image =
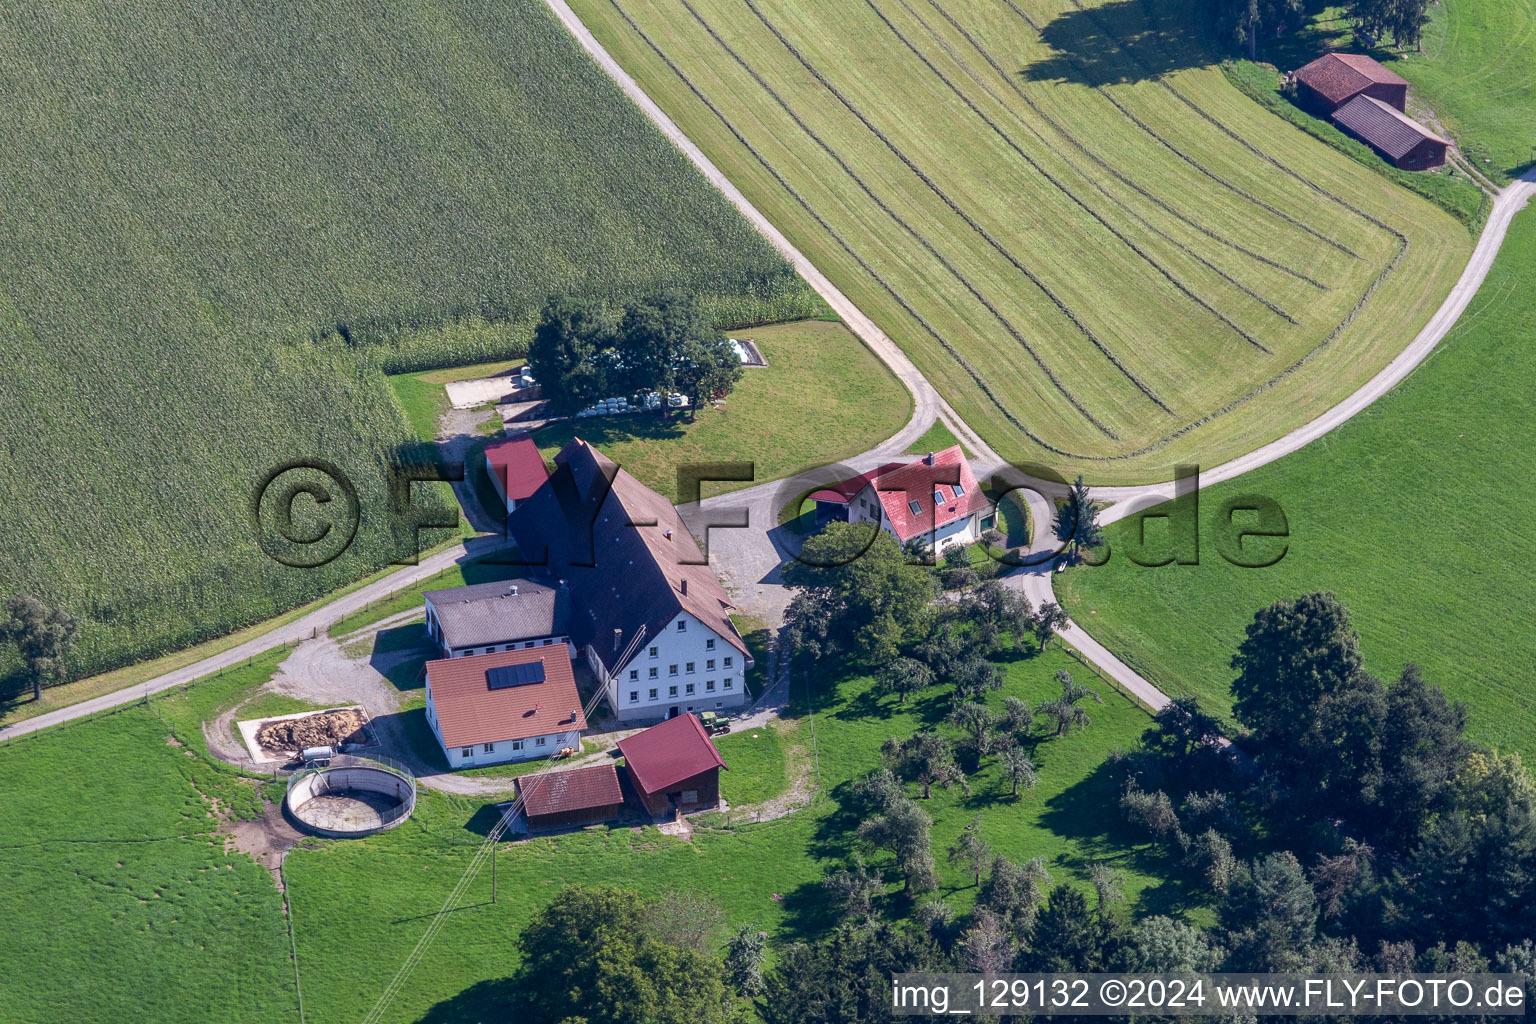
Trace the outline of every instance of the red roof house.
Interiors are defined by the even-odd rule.
[[[1369,95],[1358,95],[1334,112],[1332,119],[1342,130],[1368,144],[1390,163],[1402,169],[1425,170],[1445,165],[1450,142],[1427,129],[1397,109]]]
[[[568,651],[560,645],[430,661],[426,664],[427,719],[453,768],[548,757],[563,748],[580,749],[580,734],[587,726]]]
[[[719,799],[718,775],[721,768],[728,768],[698,718],[691,714],[683,714],[621,740],[617,746],[625,761],[626,771],[645,810],[657,818],[716,806]]]
[[[530,830],[579,826],[612,820],[621,814],[624,800],[617,772],[612,764],[601,764],[584,768],[526,776],[519,780],[519,790],[524,802],[524,814]]]
[[[1303,105],[1320,116],[1327,117],[1345,103],[1362,94],[1373,97],[1401,111],[1406,109],[1406,94],[1409,83],[1368,56],[1358,54],[1329,53],[1298,69],[1294,75]]]
[[[548,478],[546,464],[529,434],[522,433],[488,446],[483,450],[493,485],[505,503],[509,514],[523,501],[532,496]]]
[[[892,462],[832,489],[837,492],[851,495],[848,502],[848,522],[874,521],[904,544],[921,537],[937,552],[952,545],[975,543],[994,515],[991,501],[983,492],[961,448],[957,445],[909,463]]]

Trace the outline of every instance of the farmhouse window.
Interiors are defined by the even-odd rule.
[[[512,747],[513,751],[521,751],[524,746],[524,741],[520,740],[512,741]]]
[[[466,759],[472,757],[473,753],[472,748],[463,748],[461,751],[461,757]]]
[[[490,743],[484,743],[482,746],[482,752],[487,753],[494,753],[494,744]]]
[[[687,683],[685,689],[686,694],[691,695],[695,693],[695,683]]]
[[[946,500],[942,492],[937,489],[933,493],[936,504],[941,506],[946,504]]]
[[[648,657],[654,658],[658,656],[658,648],[655,646],[650,646],[648,652]]]
[[[669,676],[678,676],[678,667],[675,663],[669,666]]]
[[[921,514],[921,508],[919,503],[915,500],[911,500],[908,504],[910,509],[913,514]]]
[[[653,700],[657,699],[658,692],[656,688],[650,688],[648,691],[648,699]]]
[[[732,689],[733,682],[731,677],[727,677],[723,679],[723,688],[727,690]]]
[[[711,651],[715,649],[715,639],[712,637],[706,640],[706,650]]]
[[[648,678],[653,679],[657,678],[659,673],[658,667],[653,666],[649,668]]]
[[[673,686],[669,686],[669,697],[675,697],[678,693],[678,689],[676,685],[671,685]]]
[[[716,659],[708,659],[706,662],[706,670],[711,671],[715,670],[716,664]]]
[[[724,667],[732,667],[733,663],[733,656],[726,656],[723,660]]]
[[[963,496],[965,492],[959,484],[950,485],[955,497],[958,498]]]
[[[631,703],[638,702],[639,696],[639,691],[630,691],[629,696],[629,700]]]
[[[715,690],[715,680],[706,680],[706,691],[711,692]]]
[[[686,620],[679,619],[676,624],[676,632],[682,632],[686,631]]]
[[[695,672],[695,662],[686,662],[685,669],[686,673],[691,674]]]
[[[540,747],[545,746],[547,741],[547,737],[541,736],[536,739],[535,744]]]
[[[638,669],[634,669],[629,671],[629,679],[632,681],[637,681],[639,677],[639,673]]]

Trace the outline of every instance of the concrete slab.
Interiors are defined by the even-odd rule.
[[[368,735],[368,742],[363,746],[375,746],[376,742],[367,710],[360,705],[344,705],[335,707],[256,719],[241,720],[235,724],[253,761],[259,764],[281,763],[289,760],[299,752],[271,750],[260,745],[257,739],[257,730],[269,723],[299,719],[333,710],[355,710],[364,718],[364,727]]]
[[[445,388],[451,404],[454,409],[467,409],[474,408],[490,403],[497,403],[518,389],[516,385],[519,378],[516,373],[447,383]]]

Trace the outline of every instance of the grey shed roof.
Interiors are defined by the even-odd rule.
[[[1427,140],[1450,146],[1449,142],[1392,107],[1372,97],[1360,95],[1340,107],[1333,115],[1333,120],[1367,142],[1396,159],[1405,155],[1421,142]]]
[[[425,592],[424,598],[434,607],[446,648],[482,646],[567,634],[569,597],[548,586],[525,579],[515,579]],[[510,592],[515,585],[517,593]]]

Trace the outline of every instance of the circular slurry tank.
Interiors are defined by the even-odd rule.
[[[390,829],[406,819],[414,810],[416,791],[415,777],[402,766],[362,758],[336,757],[327,766],[308,768],[290,777],[285,805],[288,814],[301,828],[318,835],[335,838],[361,837]]]

